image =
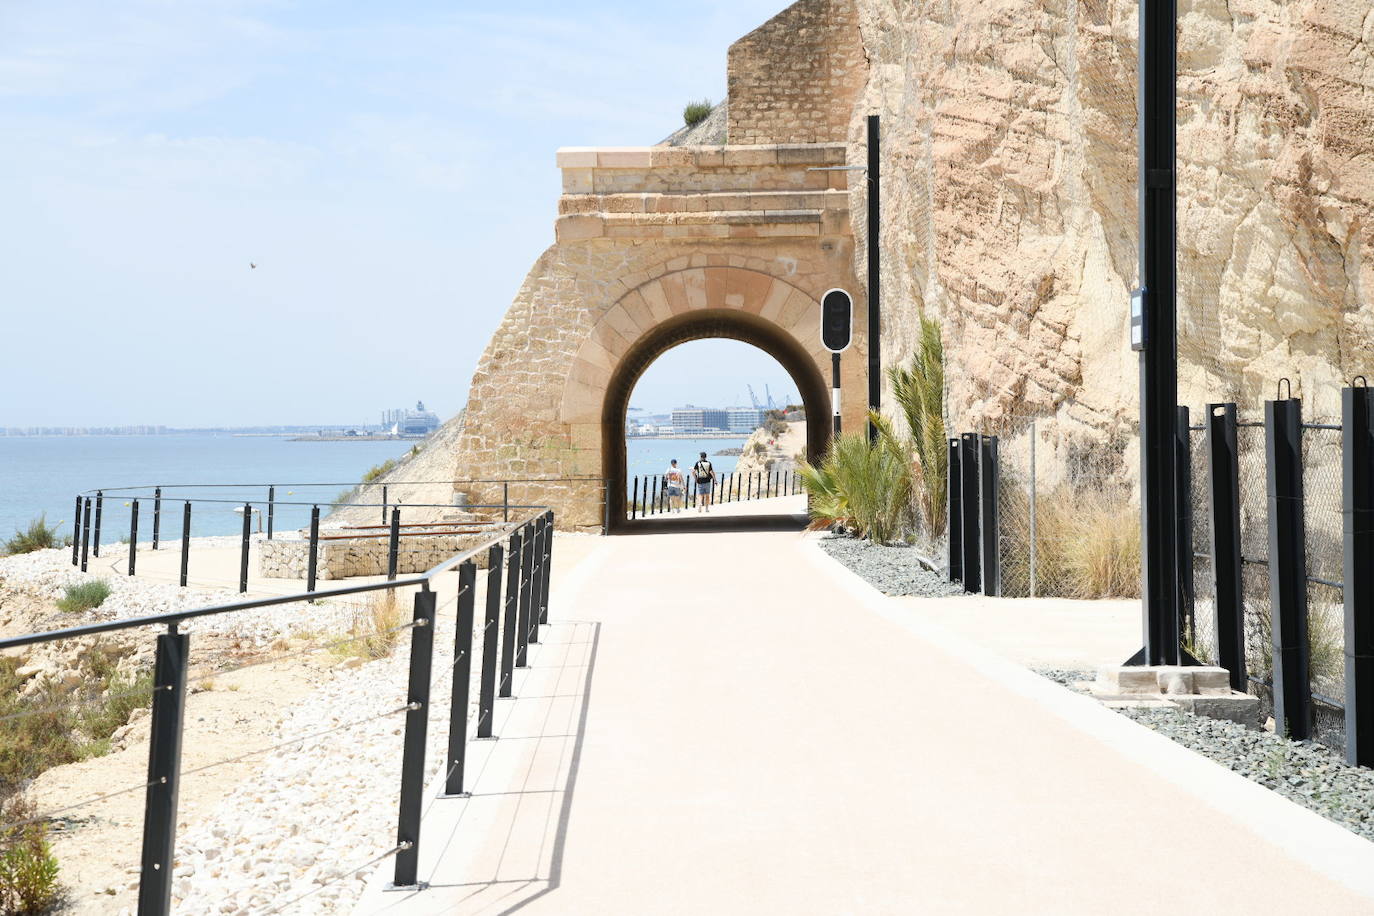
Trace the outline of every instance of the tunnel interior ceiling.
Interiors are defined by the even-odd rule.
[[[777,361],[795,383],[807,416],[807,450],[809,458],[815,458],[824,451],[829,435],[829,399],[828,388],[813,359],[792,335],[770,322],[750,313],[731,310],[713,310],[680,316],[665,322],[645,335],[621,361],[607,386],[602,419],[604,464],[609,482],[612,513],[624,514],[626,469],[625,430],[627,409],[635,386],[646,370],[663,354],[681,344],[704,339],[732,339],[757,347]]]

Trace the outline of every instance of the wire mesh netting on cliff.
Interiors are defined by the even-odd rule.
[[[1000,473],[999,500],[1002,592],[1006,596],[1092,598],[1139,597],[1140,517],[1134,490],[1134,450],[1129,428],[1112,435],[1051,420],[1014,417],[999,425]]]

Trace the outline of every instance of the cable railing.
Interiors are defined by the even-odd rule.
[[[664,474],[633,476],[628,483],[627,517],[631,520],[666,514],[685,509],[697,508],[707,502],[716,505],[803,494],[804,490],[801,477],[795,470],[749,471],[718,474],[711,480],[706,492],[701,492],[689,469],[684,469],[680,486],[671,485]]]
[[[474,528],[476,541],[415,575],[399,576],[394,566],[400,511],[392,505],[389,532],[392,554],[388,579],[320,589],[312,577],[305,592],[249,598],[236,602],[84,624],[0,640],[0,652],[148,627],[164,629],[156,638],[152,684],[137,694],[151,699],[149,763],[146,780],[107,791],[11,824],[0,824],[0,835],[26,825],[55,818],[120,795],[145,792],[138,885],[138,913],[159,915],[171,912],[179,789],[185,777],[348,733],[384,717],[403,718],[395,844],[350,871],[332,877],[330,885],[387,859],[394,858],[393,887],[419,889],[418,862],[425,783],[425,760],[433,697],[443,694],[443,682],[451,679],[442,798],[462,797],[469,728],[476,738],[492,738],[494,700],[511,697],[514,670],[528,666],[530,645],[539,643],[540,625],[547,625],[555,515],[543,505],[508,505],[501,507],[517,516],[511,521],[488,521]],[[182,768],[182,748],[187,726],[186,699],[191,684],[240,670],[324,651],[361,638],[355,634],[190,677],[190,633],[183,629],[189,622],[224,615],[378,593],[397,594],[400,589],[415,589],[411,619],[386,631],[389,636],[408,630],[410,641],[404,699],[300,735],[288,735],[265,746]],[[455,606],[453,658],[435,663],[435,627]],[[95,526],[87,521],[93,497],[81,496],[83,523],[76,562],[84,562]],[[129,572],[136,571],[137,498],[132,500]],[[479,624],[476,604],[478,565],[484,559],[486,568],[485,599]],[[480,640],[476,716],[470,714],[475,641]],[[439,591],[447,587],[439,576],[456,571],[457,583],[449,599],[440,604]],[[279,906],[277,911],[324,888],[320,886]],[[23,711],[31,716],[50,711],[45,708]]]

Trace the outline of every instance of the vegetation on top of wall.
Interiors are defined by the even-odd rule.
[[[709,99],[702,99],[697,101],[690,102],[684,107],[683,118],[687,127],[695,127],[708,117],[714,106]]]

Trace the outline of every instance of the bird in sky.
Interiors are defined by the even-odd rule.
[[[250,262],[250,269],[256,269],[257,265],[253,262]]]

